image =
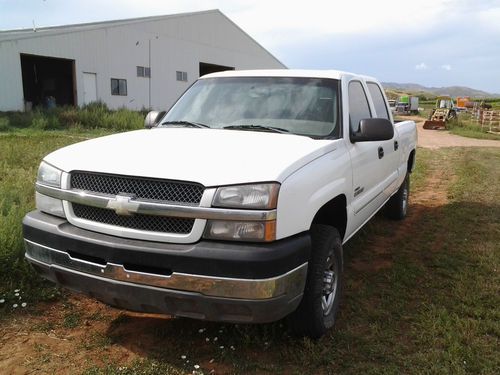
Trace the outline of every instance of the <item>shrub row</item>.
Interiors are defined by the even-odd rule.
[[[97,103],[90,104],[81,108],[71,107],[59,107],[48,110],[37,110],[30,112],[0,112],[0,131],[7,131],[14,128],[32,128],[40,130],[77,129],[91,129],[100,128],[121,131],[126,130],[139,129],[143,127],[144,115],[144,111],[139,112],[126,109],[111,110],[103,103]]]

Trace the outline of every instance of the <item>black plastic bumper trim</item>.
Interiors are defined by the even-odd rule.
[[[279,276],[309,261],[311,244],[308,232],[270,243],[254,243],[203,241],[192,244],[176,244],[128,239],[94,232],[76,227],[63,219],[37,211],[27,213],[23,221],[24,238],[36,243],[85,257],[92,257],[112,263],[125,264],[132,264],[142,267],[156,267],[167,268],[175,272],[212,276],[257,279]]]

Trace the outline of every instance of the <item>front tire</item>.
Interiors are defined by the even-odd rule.
[[[389,200],[386,204],[385,211],[386,216],[391,219],[396,220],[401,220],[405,218],[407,214],[408,209],[410,186],[410,178],[409,174],[407,174],[402,184],[398,190]]]
[[[289,325],[293,333],[299,336],[306,336],[316,339],[324,335],[334,324],[336,315],[339,305],[342,288],[342,276],[343,262],[341,237],[337,229],[326,225],[313,225],[310,232],[312,244],[311,259],[308,265],[307,279],[303,297],[298,309],[289,316]]]

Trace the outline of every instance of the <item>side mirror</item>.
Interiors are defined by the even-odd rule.
[[[165,111],[160,111],[162,112],[156,111],[150,111],[145,118],[144,125],[145,129],[149,129],[156,126],[164,115],[165,115]]]
[[[394,134],[394,129],[393,125],[389,120],[380,118],[371,118],[367,119],[364,119],[360,121],[359,131],[351,134],[350,139],[352,143],[359,142],[378,141],[389,140],[393,138]]]

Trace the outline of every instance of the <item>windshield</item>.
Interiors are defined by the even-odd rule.
[[[186,122],[202,124],[212,128],[224,128],[259,131],[277,131],[316,137],[332,137],[337,138],[339,134],[338,93],[338,81],[330,79],[275,77],[226,77],[202,79],[198,81],[183,95],[162,120],[162,124],[168,122],[165,126],[180,122]]]

